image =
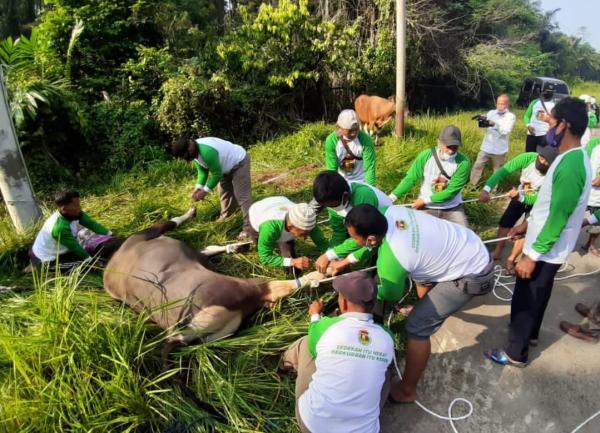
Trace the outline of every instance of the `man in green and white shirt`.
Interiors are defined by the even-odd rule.
[[[323,251],[327,248],[328,244],[321,230],[316,224],[316,214],[312,208],[305,203],[296,204],[285,197],[275,196],[255,202],[250,208],[250,221],[252,230],[250,234],[258,245],[258,253],[261,264],[274,267],[284,267],[288,273],[294,268],[303,271],[310,267],[310,260],[306,256],[296,258],[294,243],[294,238],[310,236],[319,250]],[[277,255],[273,252],[278,246],[282,255]]]
[[[333,233],[326,253],[320,256],[316,263],[316,269],[325,274],[330,266],[337,272],[352,264],[366,261],[371,255],[368,249],[360,246],[353,240],[349,236],[344,223],[344,218],[353,207],[362,204],[369,204],[378,208],[391,205],[391,201],[386,194],[373,186],[357,182],[348,182],[338,173],[334,171],[325,171],[317,175],[313,184],[313,192],[314,198],[319,205],[327,208],[329,223]]]
[[[415,209],[422,209],[431,215],[463,225],[468,226],[467,219],[462,206],[462,189],[469,180],[471,164],[467,156],[457,150],[462,146],[460,129],[455,126],[451,125],[442,129],[438,137],[438,147],[425,150],[419,153],[406,175],[389,196],[392,202],[404,197],[416,183],[422,182],[418,198],[411,206]]]
[[[498,238],[506,237],[509,231],[523,215],[528,214],[537,199],[537,194],[545,179],[546,174],[550,166],[558,154],[558,149],[551,146],[546,146],[538,148],[539,153],[533,152],[524,153],[512,159],[505,164],[488,179],[480,195],[480,201],[487,203],[490,199],[490,192],[505,178],[515,172],[521,170],[520,182],[518,188],[514,188],[508,193],[511,200],[500,220],[497,234]],[[495,260],[500,258],[506,241],[498,241],[492,256]],[[519,247],[517,252],[515,249],[508,259],[507,267],[512,268],[515,259],[521,252]],[[515,244],[522,244],[519,239]]]
[[[546,144],[545,137],[549,128],[548,117],[555,104],[553,100],[554,94],[554,89],[545,89],[541,98],[535,99],[531,102],[526,111],[523,119],[527,129],[526,152],[536,152],[538,147],[544,147]]]
[[[379,415],[388,393],[391,374],[389,368],[394,358],[394,345],[392,337],[387,329],[375,323],[371,313],[376,297],[376,282],[364,272],[354,272],[336,278],[332,285],[338,293],[338,305],[342,314],[337,317],[322,317],[323,305],[320,301],[314,302],[309,309],[311,321],[307,335],[296,342],[283,354],[281,368],[285,370],[294,370],[298,373],[295,386],[296,404],[296,416],[302,433],[378,433],[380,429]]]
[[[193,162],[197,170],[197,181],[191,198],[196,201],[202,200],[217,186],[220,196],[221,210],[220,219],[228,218],[240,206],[243,214],[243,229],[237,238],[241,239],[248,235],[247,231],[250,227],[249,218],[249,209],[252,203],[251,190],[250,159],[243,147],[222,139],[213,137],[204,137],[196,140],[181,138],[173,143],[171,150],[173,156]]]
[[[590,158],[592,173],[592,181],[590,194],[587,206],[586,216],[584,222],[584,226],[591,226],[587,229],[590,236],[584,248],[594,255],[600,256],[600,249],[595,246],[595,242],[600,234],[600,227],[598,224],[600,220],[600,138],[593,138],[588,143],[586,150]]]
[[[376,179],[376,157],[374,144],[372,138],[366,133],[360,129],[360,125],[357,114],[354,110],[348,109],[343,111],[338,115],[337,125],[337,129],[326,138],[325,145],[325,166],[327,170],[332,170],[337,171],[350,182],[355,181],[375,185]]]
[[[527,363],[530,342],[537,342],[545,310],[550,299],[556,273],[572,251],[578,238],[587,205],[591,187],[592,173],[588,155],[580,145],[581,138],[587,126],[587,111],[584,103],[577,98],[568,97],[556,104],[549,119],[550,127],[546,138],[548,145],[559,147],[559,154],[549,170],[527,221],[511,230],[509,234],[518,235],[525,234],[525,244],[522,257],[516,267],[517,278],[511,304],[511,316],[509,338],[509,343],[505,350],[495,349],[486,352],[487,357],[498,364],[524,367]]]
[[[32,248],[32,261],[34,266],[38,267],[44,264],[55,266],[61,263],[68,267],[91,258],[90,254],[80,245],[76,238],[80,225],[99,235],[111,235],[110,231],[81,210],[80,197],[78,191],[61,191],[55,195],[55,203],[58,208],[46,221],[37,235]]]
[[[430,337],[441,327],[446,318],[463,308],[475,295],[487,293],[492,289],[493,277],[493,262],[484,244],[476,234],[466,227],[433,217],[423,212],[400,206],[392,206],[380,211],[369,205],[361,205],[352,209],[346,218],[346,225],[351,236],[358,244],[378,249],[377,270],[379,281],[377,296],[379,300],[396,303],[403,297],[406,280],[410,278],[430,290],[415,305],[406,322],[407,344],[406,367],[400,383],[392,387],[391,396],[395,402],[412,402],[416,400],[416,387],[425,368],[431,351]]]

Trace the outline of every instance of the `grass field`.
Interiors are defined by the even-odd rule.
[[[22,275],[20,271],[26,265],[26,252],[36,230],[17,236],[5,214],[0,214],[0,284],[18,287],[19,291],[0,295],[0,431],[15,432],[103,432],[114,431],[137,432],[202,432],[217,424],[219,432],[295,432],[293,378],[277,375],[278,354],[307,330],[306,310],[310,300],[320,296],[332,302],[333,297],[327,287],[309,290],[282,301],[275,309],[259,311],[235,337],[208,344],[189,347],[174,354],[172,369],[163,371],[160,360],[160,345],[166,335],[142,317],[114,302],[102,291],[101,275],[95,271],[85,275],[76,273],[68,277]],[[160,220],[184,212],[191,204],[190,195],[194,182],[193,168],[182,162],[173,161],[149,166],[148,170],[115,175],[109,183],[82,191],[84,209],[116,233],[126,235]],[[318,123],[306,125],[294,134],[251,146],[254,200],[271,195],[286,195],[296,201],[309,200],[312,178],[323,167],[323,140],[332,131],[333,125]],[[416,154],[424,149],[435,145],[437,133],[446,124],[455,124],[462,129],[465,153],[473,160],[484,134],[471,119],[475,111],[442,116],[418,116],[409,118],[406,139],[401,142],[392,137],[390,127],[385,131],[378,149],[378,186],[388,193],[402,177]],[[218,198],[213,194],[199,205],[197,218],[174,232],[172,236],[196,247],[222,243],[233,238],[242,224],[240,214],[219,224],[213,222],[218,215]],[[283,273],[259,266],[256,251],[220,257],[213,260],[213,268],[223,273],[246,277],[283,278]],[[499,209],[496,205],[468,204],[466,208],[473,229],[484,238],[494,237]],[[523,152],[525,136],[522,112],[517,112],[518,122],[512,137],[511,156]],[[316,251],[310,244],[300,242],[300,250],[314,256]],[[466,197],[476,197],[479,190],[466,188]],[[401,335],[402,322],[397,320],[392,328]],[[263,183],[283,173],[288,173],[274,182]],[[402,337],[397,337],[398,349],[402,353]]]

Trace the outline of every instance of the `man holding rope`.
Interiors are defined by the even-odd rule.
[[[586,149],[591,160],[592,174],[592,187],[590,193],[586,215],[583,226],[589,226],[587,230],[589,234],[589,238],[586,244],[583,248],[596,256],[600,256],[600,249],[595,246],[595,242],[600,234],[600,226],[598,225],[600,218],[600,138],[594,138],[587,144]]]
[[[407,344],[406,364],[403,379],[392,387],[390,401],[397,403],[410,403],[417,399],[416,391],[417,385],[426,367],[431,351],[430,336],[437,332],[447,318],[464,307],[474,296],[487,293],[492,290],[493,276],[493,262],[486,247],[478,236],[468,228],[401,206],[393,206],[383,209],[384,213],[370,205],[361,205],[352,209],[346,218],[346,226],[351,237],[360,245],[378,249],[377,271],[379,282],[377,297],[379,301],[397,303],[403,296],[406,281],[409,277],[427,288],[428,292],[415,305],[406,322]]]
[[[525,235],[524,255],[516,266],[517,277],[511,304],[511,315],[509,337],[509,343],[505,350],[493,349],[485,352],[485,356],[497,364],[523,367],[527,365],[529,345],[537,342],[546,307],[550,298],[556,273],[572,251],[578,238],[590,192],[592,175],[589,158],[585,150],[581,148],[581,138],[587,126],[587,112],[585,104],[579,99],[570,97],[562,100],[555,106],[549,118],[550,128],[546,137],[547,145],[558,148],[560,153],[549,170],[527,221],[511,230],[510,235]]]

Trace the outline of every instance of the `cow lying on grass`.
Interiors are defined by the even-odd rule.
[[[323,279],[322,273],[314,272],[297,280],[281,281],[266,281],[231,277],[210,271],[202,264],[208,255],[193,249],[182,242],[162,235],[169,228],[158,226],[130,236],[112,256],[105,269],[104,276],[104,288],[112,297],[125,303],[137,311],[149,311],[150,319],[166,330],[172,330],[174,334],[169,341],[170,347],[200,341],[212,341],[234,333],[244,319],[263,307],[272,305],[280,299],[307,285],[313,280]]]

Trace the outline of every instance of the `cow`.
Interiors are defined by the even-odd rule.
[[[243,320],[262,307],[271,306],[279,300],[312,283],[325,277],[316,271],[295,280],[269,281],[231,277],[211,271],[205,267],[207,257],[222,251],[218,248],[210,248],[200,252],[175,239],[162,235],[161,231],[149,229],[135,234],[127,238],[112,256],[106,265],[103,280],[105,290],[114,298],[128,305],[138,312],[147,311],[150,319],[171,334],[167,342],[167,354],[175,347],[196,342],[209,342],[231,335],[238,329]]]
[[[396,109],[394,96],[387,99],[377,96],[371,96],[363,94],[357,97],[354,103],[355,110],[363,127],[368,134],[375,137],[375,143],[378,144],[378,135],[381,128],[393,118]],[[405,117],[409,115],[408,106],[405,106],[404,113]]]

